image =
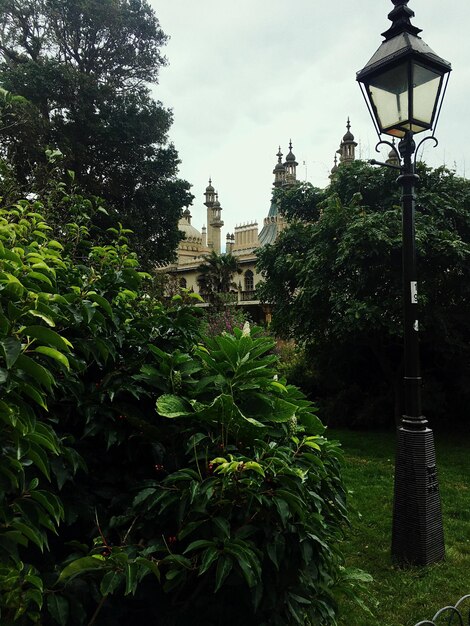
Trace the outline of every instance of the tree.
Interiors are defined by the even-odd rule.
[[[219,294],[227,294],[237,286],[233,281],[233,277],[235,273],[240,272],[240,270],[237,258],[231,254],[220,254],[213,251],[208,255],[204,255],[204,262],[198,268],[200,275],[198,279],[201,292],[216,301]]]
[[[278,333],[293,337],[307,346],[321,381],[334,401],[334,411],[344,413],[343,419],[385,421],[392,417],[392,405],[397,417],[401,412],[402,364],[401,210],[394,175],[387,170],[373,168],[360,161],[341,168],[329,187],[322,191],[304,184],[283,195],[283,210],[292,222],[275,244],[260,250],[259,265],[266,277],[261,296],[273,304],[274,326]],[[470,310],[470,183],[444,168],[433,170],[421,164],[418,169],[421,179],[416,219],[421,339],[425,382],[424,397],[427,413],[434,416],[463,415],[468,392],[470,334],[466,323]],[[395,403],[387,396],[394,390]]]
[[[1,105],[3,153],[14,165],[19,178],[27,187],[35,170],[35,185],[40,188],[44,181],[45,147],[59,148],[64,155],[66,168],[74,171],[77,183],[89,194],[105,198],[116,209],[115,217],[134,230],[134,245],[147,265],[170,258],[180,238],[177,226],[181,208],[192,201],[188,183],[177,178],[178,156],[174,146],[166,142],[173,114],[160,103],[152,99],[147,83],[157,83],[159,70],[167,62],[161,51],[167,40],[153,11],[145,0],[1,0],[2,24],[0,39],[0,83],[6,90],[23,97],[23,101]]]

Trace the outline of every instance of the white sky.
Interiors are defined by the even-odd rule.
[[[269,208],[276,155],[279,143],[285,156],[290,137],[299,163],[298,176],[320,187],[326,186],[336,150],[345,131],[346,118],[350,115],[354,135],[359,144],[356,154],[362,159],[381,157],[374,152],[377,137],[355,78],[356,72],[364,66],[383,40],[380,34],[390,26],[387,16],[394,6],[389,0],[150,0],[165,33],[171,37],[165,51],[170,64],[160,72],[160,84],[154,88],[154,96],[174,111],[174,123],[170,132],[181,159],[180,176],[190,182],[195,199],[191,208],[193,225],[200,230],[206,220],[203,193],[210,175],[219,195],[224,223],[222,242],[236,224],[257,220],[260,226]],[[466,0],[411,0],[409,5],[416,13],[413,24],[423,29],[422,38],[438,54],[452,63],[453,69],[437,132],[439,148],[425,143],[423,160],[434,166],[444,163],[462,175],[470,171],[470,114],[470,2]]]

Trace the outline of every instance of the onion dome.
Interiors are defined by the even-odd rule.
[[[335,153],[334,160],[334,165],[332,169],[331,170],[331,174],[335,174],[338,170],[337,157]]]
[[[215,190],[213,186],[212,185],[212,181],[210,177],[209,180],[209,184],[206,188],[206,193],[211,192],[213,193]]]
[[[296,158],[292,151],[292,142],[290,139],[289,146],[289,152],[286,157],[286,163],[295,163],[297,166]]]
[[[285,169],[285,168],[282,162],[282,157],[283,155],[281,151],[281,147],[279,145],[279,150],[277,154],[275,155],[278,157],[278,161],[273,171],[273,173],[279,172],[282,171],[282,173]]]
[[[202,235],[195,227],[191,225],[191,214],[189,210],[190,209],[186,209],[178,223],[178,228],[180,232],[184,233],[185,237],[182,243],[187,242],[191,242],[195,243],[202,244]]]
[[[218,196],[218,192],[217,194],[216,192],[215,197],[214,207],[219,208],[221,207],[220,200],[219,202]]]
[[[351,126],[349,117],[348,116],[347,125],[347,131],[345,135],[343,137],[343,142],[347,142],[354,141],[354,136],[350,131]]]

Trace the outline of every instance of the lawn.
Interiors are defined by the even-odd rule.
[[[348,565],[360,568],[370,573],[374,579],[364,597],[373,612],[372,617],[346,599],[341,604],[340,626],[412,626],[421,620],[431,619],[437,610],[446,605],[453,604],[462,596],[470,592],[470,436],[435,434],[436,455],[442,500],[446,549],[446,561],[430,567],[400,569],[392,565],[390,555],[395,433],[357,432],[342,430],[329,430],[329,437],[341,441],[345,454],[344,474],[348,490],[352,527],[343,547]],[[453,625],[458,625],[454,618]]]

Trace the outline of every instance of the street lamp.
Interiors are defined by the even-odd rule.
[[[432,51],[418,35],[422,31],[409,22],[414,13],[407,5],[410,0],[392,0],[394,8],[388,16],[393,25],[383,34],[385,40],[364,68],[357,73],[357,78],[378,133],[400,138],[397,152],[395,146],[386,141],[379,141],[394,148],[401,165],[387,165],[401,171],[397,181],[402,187],[404,350],[404,411],[398,431],[396,460],[392,542],[392,557],[399,564],[427,565],[442,560],[445,554],[441,509],[436,467],[433,433],[422,413],[418,334],[418,298],[415,235],[415,185],[419,178],[415,173],[416,151],[414,135],[423,131],[435,129],[451,69],[451,65]],[[438,144],[433,134],[422,140],[432,139]]]

